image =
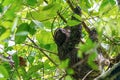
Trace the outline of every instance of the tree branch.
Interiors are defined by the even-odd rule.
[[[93,80],[119,80],[120,78],[120,62],[116,64],[111,68],[111,69],[106,72],[102,74],[98,77]]]

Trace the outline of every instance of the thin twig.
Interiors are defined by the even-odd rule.
[[[57,17],[54,17],[54,20],[52,21],[51,28],[52,37],[54,37],[53,29],[54,23]]]
[[[45,57],[46,56],[55,66],[59,66],[47,55],[44,51],[44,49],[43,51],[40,47],[39,50],[39,51],[43,53]],[[26,37],[33,43],[34,46],[39,47],[30,37]]]
[[[67,23],[66,19],[61,15],[59,11],[57,11],[58,16],[63,20],[63,22]]]
[[[26,45],[34,48],[39,49],[52,54],[57,55],[57,53],[44,49],[39,47],[28,44],[24,43]]]
[[[90,70],[83,78],[82,80],[85,80],[88,75],[92,72],[94,71],[92,70]]]
[[[71,2],[71,0],[66,0],[66,1],[73,12],[74,12],[74,7]]]
[[[76,68],[77,66],[82,64],[85,60],[82,60],[78,62],[72,66],[72,68]]]
[[[67,74],[65,74],[61,77],[60,78],[59,80],[62,80]]]
[[[86,22],[82,22],[82,24],[85,29],[88,33],[89,35],[91,31],[85,23]]]

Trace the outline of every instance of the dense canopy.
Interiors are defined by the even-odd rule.
[[[119,65],[120,57],[120,26],[120,0],[0,0],[0,80],[63,80],[94,80],[92,79],[101,80],[120,80],[120,63]],[[103,73],[106,76],[102,76]]]

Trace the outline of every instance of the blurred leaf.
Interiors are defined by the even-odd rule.
[[[90,2],[88,1],[90,0],[81,0],[79,1],[80,5],[80,6],[83,10],[88,11],[88,10],[91,6]]]
[[[11,31],[14,32],[17,26],[19,18],[18,20],[18,18],[17,16],[14,20],[13,25]]]
[[[15,43],[19,44],[25,41],[28,34],[29,29],[29,25],[27,23],[23,23],[20,25],[19,26],[17,29],[15,36]]]
[[[8,62],[4,62],[3,65],[9,74],[11,73],[11,66]]]
[[[0,5],[0,13],[4,12],[3,11],[3,7],[1,3]]]
[[[90,55],[88,59],[88,63],[90,67],[96,70],[98,70],[98,67],[95,63],[95,58],[97,57],[97,53],[94,53],[90,54]]]
[[[28,80],[31,76],[32,75],[34,74],[43,67],[42,64],[40,64],[30,67],[27,73],[26,79],[27,78]],[[34,73],[33,74],[33,72],[34,72]]]
[[[80,24],[80,22],[75,20],[68,20],[67,23],[67,25],[72,26],[74,26]]]
[[[0,80],[6,80],[6,78],[0,78]]]
[[[32,20],[32,21],[35,25],[35,29],[38,28],[44,28],[44,25],[42,24],[43,23],[36,20]]]
[[[58,9],[62,6],[57,6],[60,4],[55,3],[57,4],[50,4],[54,6],[53,7],[49,9],[46,9],[46,5],[45,8],[40,7],[40,9],[36,11],[34,11],[30,13],[27,14],[27,17],[31,19],[34,18],[36,20],[40,21],[44,21],[52,19],[57,15],[57,13]]]
[[[46,44],[45,47],[45,49],[49,50],[51,45],[52,44]]]
[[[16,11],[17,13],[18,9],[19,11],[22,5],[20,4],[22,4],[22,0],[6,0],[4,1],[5,5],[7,5],[6,9],[5,7],[6,11],[4,15],[4,17],[5,19],[13,21],[16,16]],[[7,3],[7,1],[8,1],[8,2]]]
[[[18,67],[20,62],[19,63],[19,58],[17,54],[15,54],[17,53],[13,54],[12,59],[14,61],[15,67],[16,69]]]
[[[6,78],[6,80],[9,76],[9,75],[5,67],[1,65],[0,66],[0,76],[1,74],[0,78]]]
[[[43,11],[47,11],[56,10],[57,13],[57,10],[62,6],[58,3],[52,3],[50,4],[49,4],[43,8]]]
[[[10,30],[6,30],[6,32],[0,36],[0,41],[4,40],[9,37],[10,37]]]
[[[34,56],[28,56],[28,61],[32,64],[35,58]]]
[[[105,12],[111,8],[113,8],[113,6],[117,3],[113,0],[103,0],[99,9],[101,14]]]
[[[5,6],[10,4],[14,2],[14,0],[4,0],[3,5],[5,5]]]
[[[67,69],[67,74],[71,75],[74,74],[74,70],[70,68]]]
[[[32,64],[35,58],[36,54],[37,53],[33,51],[32,50],[28,56],[28,61]]]
[[[44,10],[48,10],[52,8],[55,8],[53,7],[57,5],[50,3],[52,4],[49,4],[42,9]]]
[[[27,4],[31,6],[34,6],[37,2],[37,0],[27,0]]]
[[[6,30],[7,29],[2,26],[0,26],[0,37]]]
[[[36,24],[35,26],[34,22],[31,22],[30,24],[29,33],[32,35],[34,35],[36,31],[36,26],[35,28]]]
[[[67,60],[62,61],[60,67],[61,68],[67,68],[69,65],[69,59],[65,59]]]
[[[23,79],[24,80],[26,79],[27,73],[24,67],[20,67],[18,70],[20,75],[22,75]]]
[[[65,80],[73,80],[71,76],[67,75],[65,78]]]
[[[89,39],[86,39],[88,40],[84,43],[86,44],[81,44],[80,46],[80,50],[83,52],[87,51],[86,50],[86,48],[88,52],[89,50],[94,48],[96,44],[94,43]]]
[[[45,47],[46,44],[53,43],[51,32],[43,30],[39,31],[36,35],[36,38],[40,44],[41,47]]]

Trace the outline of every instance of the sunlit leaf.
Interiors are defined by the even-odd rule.
[[[74,26],[80,24],[80,22],[75,20],[68,20],[67,24],[70,26]]]
[[[9,75],[7,71],[4,66],[0,65],[0,78],[6,78],[6,80],[9,76]]]
[[[96,44],[94,43],[89,39],[88,39],[85,44],[80,45],[80,49],[83,53],[84,52],[87,50],[89,51],[89,50],[94,48]]]
[[[35,29],[38,28],[44,28],[44,27],[43,23],[36,20],[32,20],[32,21],[35,25]]]
[[[116,2],[113,0],[103,0],[99,9],[101,14],[102,13],[103,13],[107,11],[114,6]]]
[[[71,76],[67,75],[65,78],[65,80],[73,80]]]
[[[52,5],[54,4],[51,5],[55,6],[49,9],[46,9],[46,6],[45,9],[40,7],[42,9],[35,11],[34,11],[30,13],[27,14],[28,19],[29,18],[33,18],[38,20],[39,21],[43,21],[47,20],[54,19],[54,18],[57,14],[57,12],[60,7],[61,6],[57,6],[60,4],[55,3],[57,4]]]
[[[65,59],[67,60],[62,61],[60,67],[61,68],[67,68],[69,64],[69,59]]]
[[[86,11],[88,11],[88,10],[91,6],[90,2],[88,1],[90,0],[80,0],[79,2],[82,9]]]

